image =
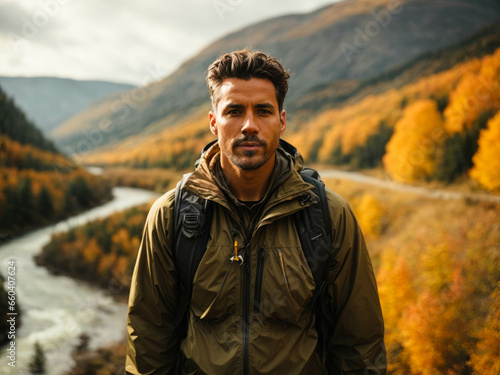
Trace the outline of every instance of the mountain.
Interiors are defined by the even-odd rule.
[[[0,242],[23,232],[65,217],[71,214],[93,206],[111,197],[111,188],[96,176],[92,175],[60,153],[35,125],[28,120],[25,115],[0,87]]]
[[[87,108],[94,102],[115,93],[133,89],[134,85],[100,81],[82,81],[70,79],[51,77],[10,77],[0,76],[0,84],[8,95],[14,98],[19,107],[26,113],[27,117],[37,125],[44,133],[48,133],[55,127]]]
[[[0,85],[0,134],[2,138],[7,137],[10,139],[23,145],[30,145],[45,151],[53,152],[57,152],[57,151],[53,143],[45,137],[41,131],[31,122],[26,117],[23,111],[19,109],[13,99],[8,96]]]
[[[416,126],[413,130],[406,134],[407,139],[417,129],[423,130],[430,125],[435,127],[434,139],[422,141],[422,149],[426,151],[439,150],[433,163],[434,175],[427,174],[425,178],[451,181],[465,172],[472,166],[472,159],[476,151],[479,134],[500,106],[500,92],[497,87],[500,77],[500,20],[453,46],[420,56],[409,63],[367,81],[343,98],[329,87],[310,92],[303,100],[307,110],[301,109],[294,119],[303,118],[296,129],[286,129],[285,138],[297,147],[308,163],[315,162],[338,165],[345,164],[354,169],[371,168],[380,165],[386,152],[386,145],[393,135],[395,127],[409,107],[413,107],[418,101],[431,100],[434,104],[426,103],[424,107],[431,108],[431,117]],[[189,119],[153,135],[131,137],[114,146],[86,154],[82,161],[89,164],[125,165],[143,168],[156,167],[182,169],[192,167],[201,148],[213,138],[207,127],[206,109],[192,113]],[[404,170],[410,170],[413,163],[409,161]],[[413,110],[408,113],[416,114],[422,111]],[[419,156],[422,151],[415,150]],[[404,165],[406,159],[400,158]],[[428,147],[429,142],[435,146]]]
[[[482,28],[500,19],[500,3],[495,0],[473,0],[438,2],[419,0],[396,2],[385,0],[348,0],[328,6],[311,13],[285,16],[272,19],[244,28],[216,41],[186,62],[174,73],[160,81],[130,92],[128,96],[140,98],[134,101],[112,100],[100,102],[69,120],[52,132],[53,139],[67,152],[84,152],[87,147],[79,147],[85,142],[91,142],[92,151],[104,146],[115,145],[132,136],[141,137],[162,131],[166,128],[188,121],[197,111],[206,112],[209,108],[209,96],[204,80],[204,74],[209,64],[221,53],[248,46],[268,52],[282,61],[293,73],[285,106],[289,115],[290,130],[297,128],[299,124],[294,119],[303,104],[302,100],[307,94],[328,87],[328,95],[339,91],[349,94],[364,82],[399,67],[423,54],[433,52],[462,40]],[[100,129],[105,124],[105,131]]]

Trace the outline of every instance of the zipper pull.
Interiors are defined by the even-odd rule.
[[[234,246],[234,254],[230,259],[231,262],[236,261],[236,262],[240,262],[240,266],[241,265],[244,263],[244,259],[241,254],[240,256],[238,253],[238,243],[237,239],[235,239]]]

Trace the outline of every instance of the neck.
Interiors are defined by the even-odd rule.
[[[263,166],[255,170],[244,170],[234,165],[228,160],[224,158],[221,158],[221,165],[223,173],[228,180],[228,186],[230,190],[236,198],[242,201],[260,201],[268,189],[274,167],[276,155],[273,155]]]

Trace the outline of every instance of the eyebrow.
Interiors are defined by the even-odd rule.
[[[224,110],[240,109],[244,109],[245,107],[244,105],[236,103],[228,103],[224,108]],[[275,108],[273,104],[269,103],[260,103],[255,105],[255,108],[260,109],[273,109]]]
[[[244,106],[241,104],[234,103],[231,103],[227,104],[224,108],[224,110],[237,109],[244,109]]]
[[[262,104],[257,104],[255,107],[259,109],[273,109],[275,108],[273,104],[269,103],[260,103]]]

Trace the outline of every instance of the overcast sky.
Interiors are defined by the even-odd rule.
[[[337,0],[177,0],[32,0],[2,0],[0,4],[0,76],[53,76],[80,79],[94,79],[139,84],[161,78],[174,70],[185,60],[193,56],[211,41],[250,24],[284,14],[310,12]]]

